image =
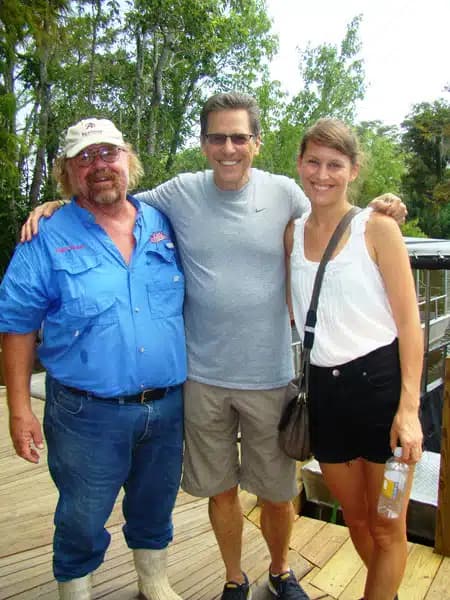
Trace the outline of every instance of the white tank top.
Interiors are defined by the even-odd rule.
[[[314,343],[311,353],[311,364],[326,367],[342,364],[364,355],[380,347],[390,344],[397,336],[397,330],[379,269],[372,259],[366,246],[365,235],[366,224],[371,214],[371,209],[367,208],[356,215],[351,222],[349,239],[338,255],[327,264],[319,297]],[[292,298],[296,325],[302,340],[306,315],[310,302],[314,280],[319,263],[310,261],[304,256],[304,225],[309,215],[305,215],[295,221],[293,250],[291,257],[291,278]]]

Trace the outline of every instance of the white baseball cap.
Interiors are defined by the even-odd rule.
[[[82,150],[90,145],[103,143],[123,147],[125,144],[122,134],[110,120],[91,118],[82,120],[75,125],[68,128],[64,142],[62,155],[68,158],[74,157]]]

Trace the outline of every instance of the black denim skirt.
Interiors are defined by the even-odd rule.
[[[362,457],[372,462],[383,463],[391,456],[390,441],[390,429],[400,401],[401,377],[398,344],[397,339],[387,346],[381,347],[364,356],[347,363],[333,367],[322,367],[310,366],[310,401],[312,446],[315,457],[321,462],[339,463]]]

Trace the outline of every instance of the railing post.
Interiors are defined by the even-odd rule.
[[[435,552],[445,556],[450,556],[450,357],[445,359],[445,372],[444,395],[442,422],[440,474],[439,479],[439,486],[438,505],[436,517]]]
[[[5,385],[5,381],[3,371],[3,366],[2,347],[2,335],[0,332],[0,384],[1,386]]]

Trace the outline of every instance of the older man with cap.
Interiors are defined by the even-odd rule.
[[[42,430],[30,404],[30,379],[37,330],[43,325],[43,336],[38,355],[47,372],[44,429],[48,450],[48,467],[60,494],[55,514],[54,571],[61,599],[87,600],[91,598],[91,574],[102,562],[111,537],[105,527],[120,489],[124,487],[124,533],[128,546],[133,550],[140,591],[148,600],[179,600],[167,580],[167,547],[172,538],[171,515],[181,476],[183,424],[181,385],[186,376],[186,365],[183,315],[184,279],[169,222],[158,210],[141,204],[126,192],[137,183],[142,168],[136,155],[110,120],[89,118],[68,129],[62,154],[55,165],[55,177],[65,192],[74,199],[41,227],[41,234],[30,243],[17,248],[0,288],[0,330],[3,334],[3,352],[12,439],[18,456],[37,464],[43,444]]]

